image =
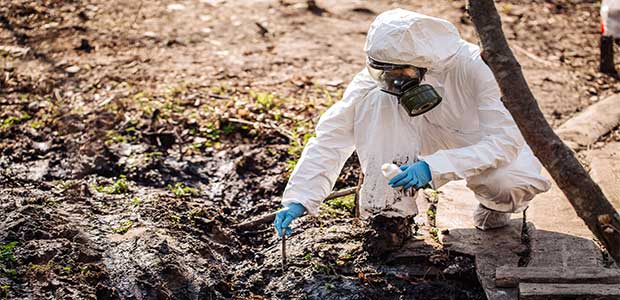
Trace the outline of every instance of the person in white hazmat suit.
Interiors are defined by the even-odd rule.
[[[600,13],[601,17],[600,55],[599,70],[614,77],[620,77],[615,68],[614,57],[614,44],[619,44],[620,40],[620,0],[603,0],[601,3]]]
[[[474,214],[475,226],[483,230],[505,226],[509,220],[510,214],[524,210],[535,195],[550,189],[550,182],[541,175],[541,165],[525,142],[513,119],[500,100],[500,91],[491,71],[481,58],[479,47],[462,40],[456,28],[449,21],[396,8],[380,14],[370,26],[364,50],[367,56],[367,66],[355,76],[343,95],[343,99],[332,106],[321,117],[316,128],[316,137],[309,140],[290,178],[283,195],[283,208],[277,212],[274,224],[279,235],[291,233],[290,222],[305,213],[316,215],[321,202],[330,192],[347,158],[356,150],[365,176],[360,193],[360,211],[363,217],[382,217],[382,222],[393,218],[397,224],[418,213],[412,191],[429,184],[436,189],[450,181],[464,179],[480,203]],[[382,175],[381,165],[392,162],[399,165],[402,172],[390,181]]]

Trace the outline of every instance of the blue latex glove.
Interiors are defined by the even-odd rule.
[[[285,229],[287,236],[291,235],[292,229],[288,226],[293,220],[303,215],[306,210],[304,206],[300,204],[296,203],[290,203],[285,208],[281,209],[276,213],[276,217],[274,223],[278,236],[282,236],[282,230]]]
[[[423,187],[427,184],[432,180],[430,169],[427,163],[423,161],[418,161],[417,163],[401,165],[400,168],[403,172],[393,177],[388,183],[391,187],[395,188],[401,186],[405,189],[408,189],[415,186],[415,189],[419,189]]]

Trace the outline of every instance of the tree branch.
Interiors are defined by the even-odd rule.
[[[234,229],[245,231],[253,229],[257,227],[274,221],[277,212],[273,212],[262,216],[256,219],[248,221],[233,225]],[[331,192],[328,196],[324,199],[325,201],[341,197],[356,193],[358,187],[351,187],[340,190]]]

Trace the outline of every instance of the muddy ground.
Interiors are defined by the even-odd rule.
[[[452,20],[467,40],[476,42],[475,32],[466,14],[464,1],[372,1],[317,1],[319,8],[308,7],[306,1],[230,1],[208,0],[174,1],[46,1],[4,0],[0,12],[0,299],[469,299],[484,299],[471,257],[445,251],[433,239],[424,215],[419,220],[418,242],[399,255],[378,262],[360,249],[365,227],[351,216],[350,197],[326,204],[320,217],[305,218],[295,225],[301,228],[288,240],[289,264],[283,273],[278,240],[268,224],[248,230],[236,230],[234,225],[276,210],[289,173],[320,114],[341,96],[348,81],[364,66],[363,43],[368,26],[376,14],[393,7],[403,7]],[[500,1],[497,5],[503,16],[504,28],[549,122],[556,126],[589,105],[620,89],[615,79],[598,73],[598,1],[548,1]],[[337,189],[354,186],[358,181],[357,159],[352,156],[338,180]]]

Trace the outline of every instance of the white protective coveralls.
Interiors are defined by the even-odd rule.
[[[309,140],[289,180],[283,196],[283,204],[300,203],[312,214],[316,214],[320,204],[331,191],[347,158],[356,150],[365,176],[360,195],[361,214],[365,217],[377,214],[392,216],[407,216],[417,214],[417,207],[413,199],[390,187],[381,172],[381,164],[393,162],[397,164],[412,163],[417,159],[425,161],[430,167],[433,187],[437,188],[452,180],[467,179],[467,185],[483,205],[493,210],[504,212],[517,212],[523,210],[535,195],[550,189],[550,182],[540,175],[541,165],[525,142],[513,119],[500,100],[500,91],[491,71],[481,58],[478,47],[462,40],[456,28],[448,21],[396,8],[380,14],[372,24],[368,33],[365,49],[367,55],[380,62],[411,65],[428,69],[423,82],[432,85],[443,99],[439,105],[427,113],[410,118],[394,96],[381,91],[365,69],[356,75],[344,93],[343,99],[332,106],[321,117],[316,128],[316,137]]]
[[[602,25],[602,34],[605,36],[611,36],[615,38],[620,38],[620,0],[602,0],[600,12]]]

